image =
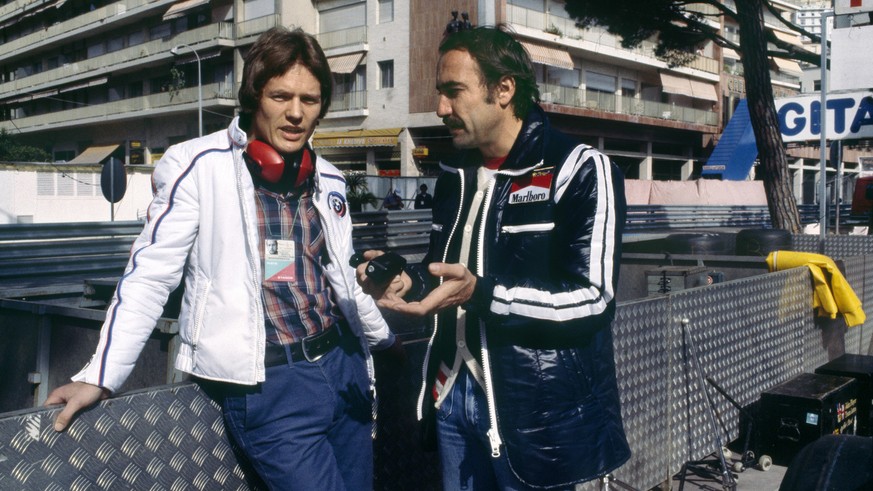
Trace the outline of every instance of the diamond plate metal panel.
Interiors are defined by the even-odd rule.
[[[846,351],[849,353],[873,355],[873,307],[873,280],[867,282],[868,275],[873,275],[873,255],[850,258],[845,261],[846,267],[846,277],[856,294],[862,302],[867,318],[864,324],[849,329],[846,335]]]
[[[855,293],[861,301],[863,306],[873,305],[865,300],[865,284],[864,280],[866,272],[866,256],[858,256],[854,257],[850,257],[844,260],[844,276],[851,286]],[[862,325],[853,327],[848,329],[845,335],[845,351],[848,353],[861,354],[862,345],[865,349],[867,345],[863,345],[864,331],[869,329],[866,325],[871,321],[866,321]]]
[[[657,485],[669,474],[669,433],[668,429],[669,389],[668,382],[669,362],[666,349],[668,342],[667,324],[669,311],[667,299],[663,297],[633,302],[623,303],[618,310],[613,326],[614,342],[617,376],[622,404],[622,414],[626,433],[633,453],[629,461],[614,473],[617,478],[641,489],[648,489]]]
[[[860,256],[869,254],[873,254],[873,236],[859,235],[828,235],[825,241],[824,254],[833,258],[847,258],[855,256]]]
[[[803,329],[811,322],[810,309],[811,289],[808,273],[800,268],[672,294],[670,330],[673,334],[670,350],[672,368],[671,377],[672,414],[670,423],[672,432],[671,469],[678,470],[685,461],[701,459],[717,449],[715,435],[720,431],[725,442],[738,437],[739,412],[707,383],[706,389],[725,428],[713,428],[706,412],[709,408],[690,349],[695,347],[703,378],[710,377],[740,404],[746,406],[753,402],[761,391],[801,371]],[[683,329],[682,319],[687,320],[687,328]],[[691,336],[692,344],[686,336]]]
[[[793,248],[795,251],[817,253],[826,255],[832,258],[846,258],[873,254],[873,236],[857,235],[827,235],[824,240],[823,245],[820,235],[816,234],[797,234],[792,236]]]
[[[819,235],[807,234],[796,234],[792,236],[792,249],[799,252],[822,253],[821,239]]]
[[[184,490],[247,490],[258,489],[247,481],[247,471],[241,467],[227,439],[220,409],[194,385],[187,384],[132,393],[101,402],[98,408],[81,413],[64,433],[54,432],[52,424],[59,409],[42,409],[9,413],[0,418],[0,489],[7,490]]]
[[[859,335],[860,338],[858,354],[862,354],[873,355],[873,307],[873,280],[869,281],[865,280],[873,275],[873,256],[865,256],[864,263],[864,283],[860,287],[861,291],[859,295],[867,315],[867,318]]]

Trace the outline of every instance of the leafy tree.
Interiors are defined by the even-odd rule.
[[[0,131],[0,161],[15,162],[47,162],[51,159],[49,153],[40,148],[23,144],[13,135],[9,133],[4,127]]]
[[[375,206],[379,201],[377,197],[370,192],[368,186],[365,174],[359,172],[345,171],[346,189],[346,195],[349,205],[350,211],[357,212],[362,211],[364,205]]]
[[[784,19],[771,0],[737,0],[724,2],[717,0],[612,0],[608,2],[597,0],[566,0],[566,10],[582,28],[598,24],[622,39],[622,45],[627,48],[637,47],[644,40],[657,37],[656,55],[673,66],[686,64],[695,58],[696,47],[707,40],[740,53],[743,65],[747,100],[753,129],[763,170],[763,179],[773,226],[796,233],[800,231],[800,222],[785,151],[781,138],[771,85],[768,57],[798,60],[816,65],[820,64],[820,56],[781,39],[764,23],[764,11],[772,13],[784,27],[804,35],[818,42],[819,37]],[[739,25],[740,35],[739,44],[723,36],[717,27],[709,24],[707,20],[719,21],[719,15],[732,19]],[[699,13],[702,5],[714,7],[718,15]]]

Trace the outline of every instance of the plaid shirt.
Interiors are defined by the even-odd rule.
[[[260,235],[263,239],[260,248],[262,271],[265,259],[265,243],[266,239],[294,241],[294,282],[262,280],[262,293],[265,311],[266,339],[269,344],[292,344],[307,336],[318,333],[336,323],[342,316],[333,298],[333,292],[323,272],[323,260],[327,259],[324,236],[317,210],[313,207],[311,191],[307,189],[298,197],[291,193],[277,194],[258,185],[256,192]]]

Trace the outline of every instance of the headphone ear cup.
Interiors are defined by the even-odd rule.
[[[314,172],[314,155],[312,151],[305,147],[301,156],[299,167],[297,170],[297,175],[295,181],[295,187],[301,186]]]
[[[285,168],[285,161],[282,157],[273,147],[266,143],[257,140],[253,140],[247,145],[246,149],[243,153],[244,159],[251,173],[256,176],[270,183],[278,183],[282,178]]]

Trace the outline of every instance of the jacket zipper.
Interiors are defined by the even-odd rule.
[[[423,407],[426,393],[429,382],[427,378],[427,369],[434,341],[437,333],[439,322],[439,314],[434,314],[434,329],[429,341],[423,362],[422,369],[422,385],[418,399],[417,410],[417,418],[420,422],[423,418]],[[443,263],[447,260],[448,252],[451,241],[460,222],[461,214],[463,206],[465,187],[465,183],[463,170],[459,170],[458,174],[460,182],[460,200],[457,214],[454,222],[450,230],[447,242],[441,259]],[[439,283],[442,284],[442,278]]]
[[[487,434],[491,447],[491,454],[494,459],[501,456],[500,448],[502,441],[499,433],[497,412],[495,403],[488,350],[486,329],[481,325],[480,332],[480,338],[483,374],[485,385],[484,389],[486,397],[486,402],[488,410],[490,427]],[[543,165],[543,160],[530,168],[519,171],[503,172],[498,171],[490,180],[483,199],[482,223],[479,228],[479,238],[477,246],[477,270],[481,276],[485,274],[484,253],[486,226],[491,203],[491,196],[496,186],[496,174],[503,174],[511,176],[521,175]]]
[[[485,393],[490,425],[487,434],[491,447],[491,457],[496,458],[501,456],[500,448],[502,441],[498,430],[496,406],[494,398],[491,375],[491,370],[487,344],[487,338],[485,326],[480,322],[480,339],[483,375],[485,385],[484,389]],[[484,275],[484,245],[486,224],[490,207],[490,201],[497,179],[492,175],[483,199],[482,223],[479,228],[479,238],[477,246],[477,270],[480,275]]]
[[[262,303],[260,283],[258,279],[259,259],[255,261],[255,254],[251,253],[249,258],[252,274],[252,283],[257,294],[255,299],[256,305],[256,322],[255,326],[264,326],[264,308]],[[237,187],[243,209],[244,219],[244,223],[247,228],[246,235],[250,251],[252,247],[250,235],[251,224],[249,219],[250,211],[246,207],[246,199],[242,187],[242,170],[243,166],[239,164],[236,152],[234,152],[234,162],[237,173]],[[257,342],[256,349],[257,355],[254,360],[256,379],[265,379],[265,370],[263,366],[263,362],[265,354],[265,331],[263,327],[260,328],[256,327],[257,332],[256,335]]]

